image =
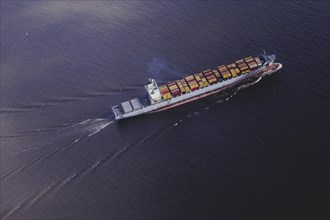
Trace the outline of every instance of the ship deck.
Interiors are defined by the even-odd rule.
[[[124,102],[118,105],[112,107],[113,112],[114,112],[116,118],[120,116],[124,116],[126,114],[151,106],[151,103],[147,96],[140,96],[140,97]]]

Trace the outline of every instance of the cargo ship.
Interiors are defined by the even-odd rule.
[[[275,54],[268,55],[264,52],[259,56],[254,57],[250,56],[228,65],[221,65],[212,70],[210,69],[195,74],[189,75],[183,78],[168,83],[164,85],[158,86],[155,79],[149,79],[149,83],[144,86],[146,93],[144,96],[138,97],[121,103],[121,104],[111,107],[114,113],[116,120],[127,118],[143,114],[152,113],[166,110],[192,101],[200,99],[225,90],[233,86],[243,82],[253,77],[259,77],[271,74],[282,68],[282,64],[278,63],[274,63],[276,56]]]

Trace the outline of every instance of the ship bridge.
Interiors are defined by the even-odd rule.
[[[159,88],[155,80],[153,79],[149,79],[150,82],[147,84],[145,86],[146,91],[148,94],[151,104],[154,104],[158,102],[162,101],[162,99]]]

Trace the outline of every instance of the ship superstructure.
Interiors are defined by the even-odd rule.
[[[264,74],[270,74],[282,68],[282,64],[278,63],[274,63],[276,56],[273,54],[267,56],[265,52],[259,56],[255,57],[250,56],[228,65],[221,65],[213,70],[209,69],[195,74],[189,75],[181,79],[173,81],[159,87],[154,79],[149,79],[149,82],[145,86],[146,95],[141,97],[135,98],[112,107],[116,120],[135,116],[143,114],[161,111],[171,108],[217,93],[246,80],[254,76],[260,76]]]

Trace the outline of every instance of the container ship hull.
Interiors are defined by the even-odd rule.
[[[247,80],[253,77],[258,77],[271,74],[282,68],[281,63],[274,63],[275,55],[265,55],[261,55],[261,59],[254,58],[252,62],[251,57],[240,60],[233,64],[227,66],[223,65],[218,67],[219,70],[208,70],[198,74],[192,75],[160,87],[159,87],[153,78],[145,87],[147,93],[145,97],[136,98],[112,107],[116,120],[132,117],[143,114],[146,114],[163,111],[190,102],[218,93]]]

